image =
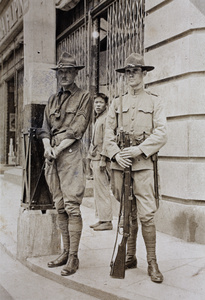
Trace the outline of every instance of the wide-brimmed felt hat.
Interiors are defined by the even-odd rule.
[[[145,65],[144,59],[143,56],[138,53],[133,53],[127,57],[125,61],[125,66],[123,68],[117,69],[116,68],[116,72],[123,73],[125,73],[126,68],[132,68],[139,67],[143,69],[141,70],[152,71],[154,68],[154,66],[149,66]]]
[[[80,70],[84,68],[86,66],[80,65],[78,66],[76,63],[76,61],[74,57],[75,56],[73,56],[67,52],[63,52],[59,59],[58,63],[56,67],[52,68],[54,70],[65,69],[70,68],[74,68],[78,70]]]

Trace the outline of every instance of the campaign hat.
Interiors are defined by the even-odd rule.
[[[143,72],[145,70],[148,72],[153,70],[154,68],[154,66],[150,66],[146,65],[145,66],[144,57],[138,53],[132,53],[126,58],[125,63],[123,68],[116,69],[116,72],[123,73],[125,73],[126,68],[134,68],[138,67],[142,68]]]
[[[77,65],[75,57],[67,52],[63,52],[59,59],[58,63],[57,63],[56,67],[52,68],[53,70],[66,69],[70,68],[74,68],[78,70],[80,70],[84,68],[86,66],[81,65]]]

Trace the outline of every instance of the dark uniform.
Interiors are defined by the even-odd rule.
[[[69,146],[64,148],[51,162],[46,159],[45,174],[46,179],[54,200],[58,215],[58,224],[61,231],[63,241],[64,251],[60,257],[53,261],[48,263],[48,267],[56,267],[67,263],[66,267],[62,270],[61,275],[69,275],[73,273],[77,270],[79,263],[77,256],[82,229],[82,220],[80,208],[85,190],[85,168],[82,153],[82,138],[90,120],[92,109],[91,100],[88,92],[82,90],[73,82],[64,92],[62,88],[59,93],[51,96],[45,109],[44,118],[41,135],[43,141],[49,139],[53,154],[64,141],[70,141]],[[78,67],[70,54],[64,53],[61,58],[58,70],[62,67],[66,69],[70,68],[74,69]]]
[[[85,186],[85,173],[82,156],[82,137],[88,125],[90,119],[91,105],[90,97],[88,92],[83,91],[74,84],[73,85],[70,90],[62,94],[57,94],[51,96],[45,109],[42,137],[50,139],[52,147],[58,146],[62,140],[69,139],[75,139],[75,142],[70,146],[61,152],[58,158],[54,160],[52,165],[46,164],[45,174],[48,184],[53,195],[57,211],[60,213],[65,210],[68,215],[79,216],[80,214],[80,206],[84,194]],[[58,108],[58,100],[61,104],[60,113],[57,119],[55,113]]]

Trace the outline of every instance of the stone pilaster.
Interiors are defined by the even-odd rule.
[[[56,50],[55,43],[56,45],[55,30],[56,23],[55,8],[55,1],[37,0],[31,0],[29,3],[29,7],[24,15],[23,24],[24,22],[24,105],[33,103],[38,104],[46,103],[49,96],[56,91],[56,86],[55,71],[51,70],[51,67],[55,65],[56,61]]]
[[[42,141],[29,138],[30,134],[29,127],[38,128],[42,126],[43,114],[44,107],[50,95],[56,91],[56,83],[55,72],[50,68],[55,65],[56,61],[55,34],[56,23],[55,18],[55,1],[37,0],[30,0],[29,5],[24,14],[23,20],[24,36],[24,114],[24,156],[23,161],[24,165],[23,170],[23,183],[22,208],[19,213],[18,224],[17,253],[18,257],[23,260],[29,257],[56,254],[60,251],[60,234],[57,229],[56,220],[56,212],[53,207],[45,180],[43,170],[43,150]]]

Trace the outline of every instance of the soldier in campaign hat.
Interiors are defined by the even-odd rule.
[[[122,194],[123,177],[122,175],[124,168],[131,166],[131,176],[133,184],[133,194],[134,198],[132,212],[132,224],[127,244],[126,269],[137,267],[136,248],[136,243],[138,228],[137,216],[139,218],[142,226],[142,233],[147,251],[148,273],[153,282],[163,282],[163,276],[159,270],[156,255],[156,230],[154,220],[154,216],[158,207],[157,196],[156,194],[157,190],[154,181],[154,166],[152,158],[167,141],[166,126],[166,119],[163,107],[163,101],[157,96],[145,90],[143,81],[146,74],[154,69],[154,67],[145,65],[143,56],[138,53],[132,53],[125,61],[125,66],[116,70],[118,72],[124,74],[128,87],[128,91],[124,96],[113,99],[107,117],[104,146],[111,160],[112,178],[112,185],[115,198],[120,201]],[[131,141],[131,146],[123,149],[119,149],[117,134],[121,126],[125,132],[129,133]]]
[[[76,64],[76,60],[71,54],[64,52],[61,56],[57,66],[52,70],[56,70],[59,84],[61,88],[58,92],[49,98],[45,109],[41,137],[43,141],[45,161],[45,176],[55,204],[58,215],[58,225],[61,232],[63,244],[63,253],[56,259],[48,263],[48,267],[52,268],[64,265],[60,275],[67,276],[76,272],[79,266],[78,251],[82,229],[82,220],[80,208],[85,188],[85,171],[84,161],[82,155],[82,138],[90,120],[92,109],[91,101],[89,93],[79,88],[74,81],[78,73],[84,66]]]

